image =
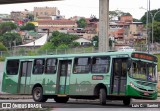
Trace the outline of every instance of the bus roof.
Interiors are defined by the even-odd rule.
[[[24,58],[29,59],[30,59],[34,58],[32,59],[37,58],[47,58],[45,57],[52,58],[50,57],[55,58],[53,57],[57,58],[56,57],[62,58],[71,57],[78,57],[93,56],[97,56],[110,55],[114,56],[115,55],[129,55],[130,56],[134,53],[139,53],[143,54],[150,55],[154,56],[155,58],[157,57],[151,54],[140,52],[100,52],[98,53],[88,53],[74,54],[66,54],[52,55],[44,55],[30,56],[18,56],[6,57],[6,59],[26,59]]]

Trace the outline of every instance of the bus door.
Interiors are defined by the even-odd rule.
[[[57,94],[68,94],[69,92],[69,79],[71,72],[71,70],[72,60],[59,60],[58,72],[57,79],[58,77],[57,82],[57,86],[56,89],[57,87],[56,91],[57,89]]]
[[[111,94],[116,95],[125,95],[126,88],[127,78],[127,60],[129,59],[125,58],[115,58],[114,57],[112,66],[113,70],[112,68],[111,84]]]
[[[18,90],[20,94],[29,94],[31,92],[30,83],[32,66],[32,61],[21,61],[20,67],[19,78],[19,85]]]

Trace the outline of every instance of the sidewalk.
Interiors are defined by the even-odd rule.
[[[8,94],[2,94],[4,95],[0,95],[0,99],[32,99],[32,95],[8,95],[10,94],[6,95]]]
[[[134,99],[131,101],[136,102],[160,102],[160,97],[159,97],[155,100],[150,100],[138,99]]]
[[[4,95],[0,95],[0,99],[5,99],[3,100],[10,99],[32,99],[32,95],[10,95],[4,94],[6,95],[2,94]],[[152,102],[160,102],[160,97],[158,97],[157,100],[150,100],[136,99],[132,99],[133,102],[147,102],[145,101]],[[82,99],[82,101],[86,100],[87,99]],[[72,99],[75,100],[77,99]],[[97,100],[92,100],[95,101]],[[80,99],[80,101],[81,101],[81,100]],[[90,100],[89,99],[89,101],[90,101]]]

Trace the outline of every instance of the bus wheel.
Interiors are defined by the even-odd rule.
[[[67,102],[69,99],[69,97],[54,97],[54,100],[58,103],[67,103]]]
[[[101,105],[105,105],[106,103],[106,93],[105,89],[101,88],[103,89],[100,89],[99,96],[99,98]]]
[[[43,91],[42,87],[35,87],[33,90],[32,95],[35,102],[46,102],[47,100],[47,98],[43,95]]]
[[[131,98],[125,98],[124,100],[123,98],[123,103],[125,106],[129,106],[131,102]]]

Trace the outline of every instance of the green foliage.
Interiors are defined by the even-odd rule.
[[[0,61],[5,61],[5,57],[0,57]]]
[[[29,14],[25,17],[27,18],[31,21],[35,20],[34,19],[34,15],[33,14]]]
[[[153,31],[154,31],[153,36],[154,38],[153,37],[153,42],[159,42],[160,44],[160,22],[156,22],[156,20],[153,24]],[[150,27],[148,28],[152,30],[152,24],[150,23],[148,27]],[[150,31],[150,37],[152,37],[151,34],[152,36],[152,31]],[[151,39],[150,38],[150,40],[151,40]]]
[[[72,42],[69,47],[73,47],[71,48],[76,47],[80,46],[80,43],[79,42]]]
[[[27,55],[29,56],[33,56],[38,55],[36,54],[32,51],[28,51]]]
[[[81,28],[85,28],[87,24],[86,20],[83,18],[81,18],[81,19],[77,21],[78,27]]]
[[[67,34],[58,32],[59,31],[56,31],[52,33],[52,36],[51,36],[49,41],[53,44],[53,46],[57,47],[61,45],[62,44],[64,44],[68,46],[73,43],[73,41],[77,39],[78,37],[79,36]]]
[[[69,46],[65,44],[61,44],[56,48],[59,49],[67,49],[68,47]]]
[[[155,54],[155,55],[158,59],[158,73],[160,70],[160,54]]]
[[[0,51],[7,51],[7,49],[1,42],[0,45]]]
[[[152,14],[154,16],[155,15],[154,21],[156,21],[160,22],[160,12],[157,13],[158,10],[159,12],[160,9],[154,9],[156,10],[151,10],[148,16],[149,16],[149,23],[153,22],[152,21]],[[146,19],[147,21],[146,15],[147,17],[147,12],[145,12],[145,14],[141,17],[140,21],[144,23],[145,25],[146,23]],[[155,14],[156,12],[156,16]]]
[[[32,23],[28,23],[24,26],[21,26],[20,29],[22,30],[26,30],[30,31],[31,30],[35,30],[35,25]]]
[[[0,34],[5,34],[3,33],[10,32],[12,30],[16,29],[17,27],[18,26],[14,23],[10,22],[4,22],[0,23]]]
[[[1,36],[0,35],[0,40],[6,47],[15,46],[13,45],[18,45],[22,44],[22,39],[18,33],[6,33]],[[14,42],[15,42],[15,43],[14,44]]]
[[[79,44],[73,41],[76,40],[78,37],[79,36],[67,34],[58,32],[59,31],[55,31],[51,34],[53,35],[49,38],[49,42],[48,42],[39,49],[39,51],[49,50],[56,49],[64,49],[68,48],[75,47],[79,46]]]
[[[140,22],[140,20],[133,18],[133,22]]]
[[[114,11],[109,11],[109,18],[110,20],[116,17],[117,17],[119,20],[121,16],[133,16],[131,14],[127,12],[127,13],[120,10],[116,10]]]
[[[20,48],[17,52],[18,55],[25,55],[25,48]]]
[[[39,51],[49,50],[54,49],[55,49],[55,48],[51,42],[47,42],[47,43],[43,45],[43,46],[39,48]]]
[[[98,47],[98,45],[99,41],[98,36],[94,36],[92,39],[92,44],[95,46],[93,47]]]

